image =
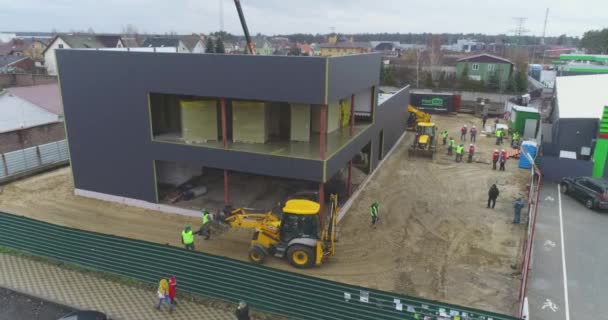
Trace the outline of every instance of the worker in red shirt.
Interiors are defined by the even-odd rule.
[[[507,158],[507,154],[505,150],[503,149],[501,150],[500,159],[500,166],[499,170],[501,171],[505,171],[505,165]]]
[[[171,305],[175,305],[176,287],[176,280],[174,276],[170,276],[169,279],[168,296],[171,302]]]
[[[468,161],[466,162],[470,163],[472,162],[475,150],[475,146],[472,144],[470,144],[468,151]]]
[[[460,132],[461,130],[461,135],[460,140],[462,141],[466,141],[467,130],[467,125],[465,125],[461,128]]]
[[[496,166],[500,155],[498,150],[496,149],[495,149],[492,155],[493,168],[491,169],[496,170]]]

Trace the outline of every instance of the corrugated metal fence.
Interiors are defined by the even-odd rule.
[[[105,272],[117,274],[155,284],[162,277],[172,274],[178,278],[180,288],[201,295],[234,302],[242,299],[248,301],[256,310],[289,316],[295,319],[367,319],[371,320],[394,319],[458,319],[511,320],[516,318],[508,316],[385,292],[324,280],[199,252],[187,251],[180,248],[73,229],[0,212],[0,246],[7,247]]]
[[[24,149],[4,153],[0,155],[0,182],[25,173],[56,164],[68,162],[69,158],[68,149],[66,139],[61,141],[53,142]]]

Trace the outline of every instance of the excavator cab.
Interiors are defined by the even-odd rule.
[[[416,131],[416,135],[412,144],[408,152],[410,156],[415,154],[429,157],[433,158],[436,146],[436,127],[435,123],[429,122],[420,122],[417,126]]]
[[[283,208],[282,210],[283,214],[280,229],[280,237],[281,241],[287,242],[295,238],[304,238],[319,239],[320,235],[320,223],[318,214],[320,207],[318,203],[307,200],[289,200]]]

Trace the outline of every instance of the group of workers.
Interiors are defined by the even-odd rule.
[[[515,199],[513,206],[514,212],[512,223],[515,224],[519,224],[521,217],[521,210],[526,206],[521,196]],[[499,190],[496,184],[492,184],[488,192],[488,195],[487,208],[495,209],[496,201],[499,195]]]
[[[465,149],[464,143],[457,145],[453,137],[449,137],[449,134],[447,130],[441,132],[442,137],[442,141],[443,145],[448,145],[447,154],[449,156],[453,155],[454,151],[456,155],[455,162],[462,162]],[[466,124],[460,130],[461,135],[460,138],[461,141],[467,141],[467,133],[471,134],[470,135],[470,142],[476,142],[477,130],[474,125],[469,131]],[[475,147],[473,143],[470,143],[468,150],[468,158],[467,162],[472,163],[475,151]]]
[[[494,170],[496,170],[497,164],[498,163],[500,164],[499,169],[499,171],[505,171],[505,164],[508,157],[508,156],[505,150],[503,148],[499,153],[499,149],[495,149],[492,155],[493,169]]]
[[[202,224],[199,231],[194,232],[189,224],[186,224],[184,229],[181,234],[181,241],[187,250],[195,250],[194,241],[194,235],[200,235],[205,237],[204,240],[210,240],[210,215],[208,211],[204,208],[202,210]]]

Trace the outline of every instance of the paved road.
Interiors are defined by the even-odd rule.
[[[608,260],[608,251],[604,248],[608,242],[608,213],[588,210],[582,204],[569,196],[559,195],[557,184],[545,183],[541,194],[540,213],[538,217],[531,276],[529,284],[528,294],[530,305],[530,318],[534,320],[608,319],[608,313],[602,308],[608,295],[608,278],[607,274]],[[563,227],[563,251],[560,225],[560,221]],[[567,295],[564,283],[567,278]],[[560,220],[560,202],[562,216]],[[565,314],[569,308],[569,317]]]
[[[29,320],[33,319],[42,320],[55,320],[64,315],[74,310],[73,309],[20,293],[10,290],[4,288],[0,288],[0,320]]]

